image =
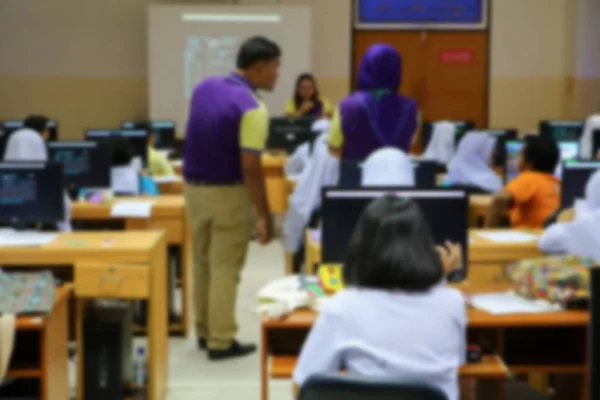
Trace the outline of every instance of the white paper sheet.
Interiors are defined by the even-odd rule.
[[[15,231],[3,230],[0,234],[0,247],[30,247],[41,246],[51,242],[59,235],[56,233],[52,233],[29,231]]]
[[[558,311],[561,310],[560,306],[552,304],[546,301],[540,300],[531,300],[521,296],[513,292],[500,293],[482,294],[470,296],[468,300],[473,307],[486,311],[491,314],[497,315],[508,314],[515,314],[538,313]]]
[[[182,167],[183,165],[183,160],[172,160],[171,162],[172,166],[177,167]]]
[[[491,241],[497,243],[514,243],[529,242],[538,240],[538,236],[534,234],[527,233],[515,231],[499,231],[497,232],[478,232],[477,235],[483,238]]]
[[[163,157],[168,158],[168,156],[174,151],[171,149],[163,149],[159,150],[155,150],[158,151],[156,152],[162,155]]]
[[[153,203],[152,201],[136,200],[131,201],[119,201],[114,204],[111,209],[111,216],[114,217],[139,218],[149,218],[151,215]]]
[[[152,177],[152,178],[156,184],[180,182],[183,179],[179,176],[162,176],[160,177]]]

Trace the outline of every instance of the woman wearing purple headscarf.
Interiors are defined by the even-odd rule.
[[[370,47],[361,62],[358,79],[358,91],[350,95],[343,100],[334,114],[329,139],[329,146],[333,154],[347,160],[363,161],[374,151],[383,147],[394,147],[409,153],[412,139],[419,126],[419,108],[413,99],[397,94],[401,84],[402,68],[401,56],[394,47],[384,44],[377,44]]]

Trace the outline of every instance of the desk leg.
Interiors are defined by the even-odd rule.
[[[45,325],[43,336],[42,371],[43,375],[42,384],[42,399],[46,400],[61,399],[69,399],[69,377],[68,344],[69,318],[68,308],[70,295],[54,306],[49,318],[48,324]]]
[[[148,300],[149,305],[148,328],[147,334],[148,338],[148,400],[164,400],[166,396],[168,373],[168,337],[167,300],[167,293],[165,283],[167,279],[166,246],[166,241],[164,237],[153,253],[150,257],[150,296]]]
[[[261,384],[261,400],[268,400],[269,396],[269,387],[268,364],[269,351],[268,344],[268,332],[264,325],[261,329],[260,362]]]

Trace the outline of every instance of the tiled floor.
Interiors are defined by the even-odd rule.
[[[207,361],[205,354],[198,351],[194,338],[180,339],[170,339],[170,359],[169,400],[258,400],[260,391],[259,381],[259,360],[258,353],[242,359],[224,361],[216,363]],[[259,343],[259,318],[254,309],[256,305],[256,295],[261,286],[271,279],[282,276],[284,269],[283,249],[280,242],[275,242],[267,247],[261,247],[253,242],[240,286],[237,311],[240,328],[239,340]],[[291,400],[291,384],[288,380],[272,383],[270,390],[270,400]]]

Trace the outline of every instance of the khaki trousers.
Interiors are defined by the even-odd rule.
[[[206,338],[209,349],[220,350],[229,348],[238,331],[235,314],[238,285],[242,269],[245,263],[251,231],[252,221],[251,205],[247,190],[244,185],[226,186],[208,186],[194,185],[185,183],[184,193],[188,218],[193,233],[196,322],[196,333],[199,338]]]

